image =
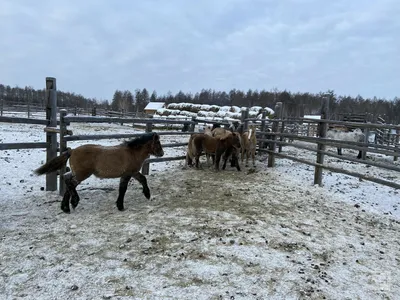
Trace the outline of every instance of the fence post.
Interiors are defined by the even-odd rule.
[[[328,119],[329,107],[329,98],[324,96],[321,109],[321,120],[325,120]],[[317,158],[316,162],[319,164],[323,164],[324,162],[324,154],[320,151],[325,151],[326,145],[321,143],[317,143]],[[322,185],[322,173],[323,169],[320,167],[316,166],[315,168],[314,179],[314,184]],[[319,138],[324,138],[326,137],[327,127],[327,123],[323,122],[320,122],[318,128],[318,134]]]
[[[370,128],[365,128],[364,133],[364,139],[365,147],[368,147],[369,145],[369,140]],[[372,119],[372,115],[368,113],[366,115],[366,121],[367,123],[371,123]],[[362,150],[362,160],[365,160],[366,158],[367,151]]]
[[[266,117],[266,113],[267,113],[265,109],[262,110],[261,126],[260,128],[261,134],[260,138],[263,139],[265,138],[265,134],[264,133],[266,129],[266,120],[265,122]],[[259,149],[263,148],[263,145],[266,143],[261,141],[259,143]]]
[[[60,154],[67,150],[67,143],[64,138],[67,134],[67,126],[64,118],[67,114],[67,113],[66,109],[61,109],[60,112]],[[66,171],[66,166],[64,166],[60,169],[59,186],[59,193],[60,195],[64,195],[65,189],[64,175]]]
[[[248,121],[244,121],[248,118],[249,113],[249,109],[247,108],[243,110],[241,110],[241,122],[243,125],[243,131],[246,131],[248,128]]]
[[[192,123],[190,126],[189,130],[190,132],[194,132],[195,131],[195,127],[196,123]],[[192,117],[192,122],[195,122],[196,118],[197,117]]]
[[[279,120],[280,118],[282,121],[280,129],[280,133],[283,133],[284,131],[285,124],[283,120],[283,111],[285,110],[281,109],[280,112]],[[281,153],[282,151],[282,144],[279,144],[278,147],[278,152]],[[282,134],[279,138],[279,141],[281,142],[283,141],[283,137]]]
[[[4,99],[2,97],[0,104],[1,116],[3,116],[4,103]]]
[[[276,150],[276,141],[275,143],[276,138],[276,134],[278,131],[279,125],[279,121],[274,120],[272,126],[272,131],[273,135],[271,136],[271,140],[272,140],[269,144],[269,150],[272,152],[269,152],[268,157],[268,167],[274,167],[275,165],[275,157],[274,153]],[[277,102],[275,106],[275,115],[277,118],[279,120],[279,116],[281,116],[282,106],[282,102]]]
[[[399,136],[399,129],[396,129],[396,135],[394,143],[395,150],[394,161],[397,161],[398,159],[397,153],[398,153]]]
[[[149,175],[149,163],[145,161],[142,167],[142,174],[145,175]],[[152,132],[152,123],[146,123],[146,133]],[[150,156],[149,154],[148,159]]]
[[[45,94],[46,106],[46,118],[48,122],[47,126],[57,128],[57,99],[56,78],[50,77],[46,77],[46,90]],[[57,156],[57,132],[46,132],[46,136],[47,150],[46,160],[49,161]],[[46,175],[46,191],[53,191],[57,190],[57,172],[53,172]]]

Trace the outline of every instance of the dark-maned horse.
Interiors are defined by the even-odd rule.
[[[240,146],[240,141],[237,135],[230,134],[220,138],[213,137],[206,134],[198,133],[199,134],[194,134],[190,137],[188,145],[187,161],[188,165],[191,165],[194,158],[196,168],[199,168],[199,163],[200,157],[203,152],[207,154],[215,155],[215,166],[216,170],[219,170],[219,166],[222,154],[223,156],[223,169],[225,169],[227,160],[230,155],[232,155],[236,162],[236,167],[239,172],[240,168],[237,155],[234,154],[239,152]]]
[[[61,209],[66,213],[70,213],[70,208],[69,203],[71,197],[71,204],[74,209],[76,208],[80,199],[75,187],[93,174],[97,177],[102,178],[120,178],[119,192],[116,204],[119,210],[124,210],[124,205],[123,203],[129,180],[133,177],[143,186],[143,193],[148,200],[150,197],[150,190],[147,184],[146,178],[140,171],[144,161],[150,154],[159,157],[163,156],[164,152],[157,133],[150,133],[129,141],[128,140],[117,146],[105,146],[90,144],[80,146],[74,149],[69,149],[40,167],[34,172],[39,175],[50,173],[60,169],[66,165],[69,158],[71,171],[64,174],[64,180],[66,184],[66,190],[61,203]]]

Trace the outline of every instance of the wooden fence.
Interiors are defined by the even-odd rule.
[[[255,123],[259,128],[258,134],[259,152],[268,153],[268,167],[274,167],[276,158],[284,158],[310,165],[315,167],[314,178],[314,184],[322,185],[322,179],[323,169],[360,178],[395,188],[400,188],[400,184],[386,180],[326,165],[324,161],[325,156],[330,156],[348,161],[356,162],[388,170],[400,171],[400,166],[380,163],[367,159],[366,152],[393,156],[395,161],[399,155],[399,135],[395,134],[392,139],[394,144],[370,143],[368,139],[369,132],[378,130],[385,131],[391,130],[400,131],[400,125],[348,122],[327,119],[329,115],[329,100],[325,97],[321,110],[321,119],[308,119],[304,118],[292,119],[285,119],[282,110],[282,103],[278,102],[275,108],[275,119],[266,119],[266,112],[264,111],[261,119],[253,118],[248,118],[248,110],[243,110],[240,122],[244,124],[244,129],[248,128],[249,121]],[[66,110],[60,110],[60,120],[57,122],[57,108],[56,79],[48,77],[46,81],[46,120],[0,116],[0,122],[35,124],[43,125],[46,136],[46,143],[0,143],[0,150],[45,148],[47,161],[57,156],[57,152],[61,152],[67,150],[67,143],[73,141],[130,138],[140,136],[145,133],[105,135],[80,135],[74,136],[68,128],[70,123],[86,122],[97,123],[120,123],[145,124],[145,132],[152,132],[155,125],[164,124],[177,124],[187,128],[187,130],[177,131],[159,131],[159,135],[191,135],[195,130],[195,126],[202,123],[213,124],[218,123],[227,126],[228,122],[213,120],[201,120],[194,118],[190,120],[165,120],[149,118],[123,118],[68,116]],[[349,127],[362,128],[366,137],[364,142],[345,142],[340,140],[326,139],[327,126],[334,123]],[[283,146],[289,146],[316,153],[316,161],[309,161],[281,153]],[[326,146],[346,148],[362,151],[362,160],[346,156],[342,156],[326,151]],[[57,190],[57,175],[61,174],[60,179],[60,194],[64,191],[64,183],[62,179],[65,169],[59,173],[55,172],[46,175],[46,190],[51,191]],[[174,157],[150,158],[145,161],[142,171],[145,175],[149,173],[149,164],[153,163],[185,159],[185,155]],[[284,130],[291,124],[308,124],[317,129],[316,135],[310,130],[299,132],[289,132]],[[187,143],[175,143],[171,144],[164,144],[163,147],[179,147],[187,145]],[[297,143],[290,143],[285,139],[307,142],[310,146]],[[57,134],[59,134],[59,143],[57,143]]]
[[[313,166],[315,167],[314,176],[314,184],[322,185],[322,174],[323,170],[328,170],[333,172],[340,173],[399,189],[400,184],[379,178],[331,166],[324,164],[324,157],[329,156],[348,161],[360,163],[388,170],[399,171],[400,173],[400,168],[394,164],[387,164],[375,162],[367,158],[366,152],[393,156],[395,161],[400,154],[399,142],[399,137],[397,134],[393,145],[384,145],[377,143],[370,143],[368,138],[370,130],[383,129],[394,129],[398,132],[400,129],[400,125],[395,125],[368,123],[348,122],[331,120],[327,119],[329,111],[329,102],[328,98],[324,98],[323,104],[321,110],[321,119],[306,119],[302,118],[290,120],[300,123],[313,123],[317,125],[318,131],[317,136],[304,136],[296,134],[285,133],[285,120],[281,113],[282,103],[277,103],[275,110],[277,118],[270,120],[272,124],[271,132],[261,129],[258,135],[261,147],[258,151],[268,153],[268,167],[275,167],[275,157],[284,158]],[[330,139],[325,138],[329,124],[338,124],[349,127],[350,126],[363,129],[365,136],[364,142],[354,142]],[[316,153],[316,161],[310,161],[287,155],[282,153],[282,146],[288,146]],[[358,159],[333,153],[326,151],[326,146],[338,147],[362,151],[362,159]],[[303,141],[316,146],[307,146],[297,143],[289,143],[283,139],[288,138],[295,141]],[[247,123],[256,119],[246,119]],[[270,136],[270,138],[265,138],[265,136]],[[267,142],[268,146],[264,147]]]

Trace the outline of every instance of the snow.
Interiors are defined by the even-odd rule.
[[[304,118],[307,119],[321,119],[321,115],[304,115]]]
[[[233,119],[236,120],[241,120],[241,111],[247,109],[247,107],[229,106],[206,105],[187,103],[170,103],[167,108],[168,109],[161,108],[156,111],[155,117],[170,114],[174,115],[178,114],[182,114],[189,115],[195,117],[208,120],[222,120],[229,121]],[[261,106],[254,106],[249,108],[249,118],[262,118],[260,112],[262,108]],[[275,112],[270,108],[266,107],[264,108],[267,112],[267,120],[269,115],[271,115]]]
[[[126,211],[120,213],[115,206],[119,181],[115,179],[99,179],[91,177],[77,188],[82,200],[77,209],[68,215],[61,212],[59,192],[48,192],[39,190],[45,185],[45,177],[36,177],[32,172],[46,160],[45,149],[0,151],[1,182],[0,187],[0,256],[0,295],[5,299],[242,299],[365,299],[396,299],[400,292],[399,276],[400,230],[399,195],[397,190],[341,174],[324,172],[323,187],[313,185],[314,168],[303,164],[277,158],[275,168],[266,168],[266,156],[257,156],[257,169],[243,167],[240,173],[232,168],[216,173],[202,161],[202,170],[187,169],[181,161],[152,164],[147,179],[152,195],[151,200],[146,200],[137,182],[131,182],[125,198]],[[45,142],[45,134],[41,125],[0,123],[0,142]],[[128,124],[73,124],[69,127],[75,135],[137,132]],[[395,181],[400,179],[399,173],[326,157],[326,164]],[[282,153],[315,161],[315,154],[285,146]],[[85,143],[118,144],[123,140],[109,140],[69,142],[67,146],[74,147]],[[188,136],[161,136],[162,143],[187,142]],[[185,155],[185,147],[165,148],[166,156]],[[368,154],[369,159],[399,165],[389,156]],[[356,156],[357,152],[345,149],[343,154]],[[333,147],[327,150],[337,152]]]
[[[146,106],[144,110],[155,110],[163,108],[165,105],[165,103],[163,102],[149,102]]]

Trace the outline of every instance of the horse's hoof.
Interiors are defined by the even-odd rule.
[[[67,208],[68,207],[63,207],[61,208],[64,213],[70,214],[71,212],[69,207]]]
[[[150,199],[151,194],[150,196],[150,190],[143,190],[143,193],[147,199]]]

